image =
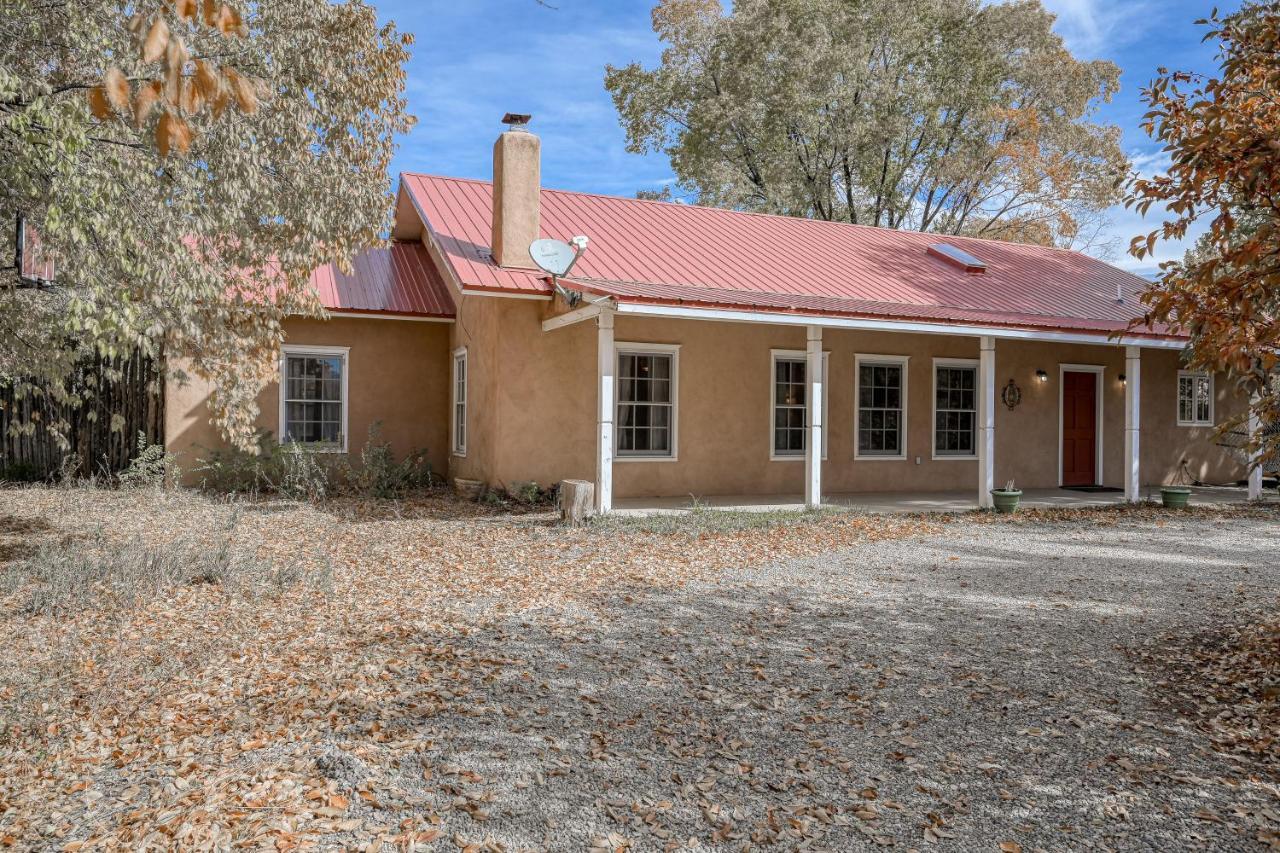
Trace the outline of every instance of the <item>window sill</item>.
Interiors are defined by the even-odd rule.
[[[855,453],[854,457],[855,461],[906,461],[908,457],[905,454],[901,455],[864,455]]]
[[[806,458],[804,454],[796,455],[782,455],[770,454],[770,462],[803,462]],[[828,455],[824,454],[820,460],[824,462],[828,461]]]
[[[935,454],[931,456],[931,461],[977,461],[979,457],[975,454],[967,455],[941,455]]]
[[[615,453],[613,458],[613,462],[677,462],[679,457],[673,456],[622,455]]]
[[[1216,424],[1212,422],[1195,422],[1177,421],[1177,427],[1194,428],[1212,428],[1216,427]]]

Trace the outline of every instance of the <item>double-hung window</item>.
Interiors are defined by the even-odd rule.
[[[616,454],[618,458],[649,459],[676,459],[678,353],[678,346],[649,344],[618,344],[616,368]]]
[[[807,360],[805,351],[783,350],[772,350],[772,363],[771,457],[775,459],[804,459],[807,439],[807,385],[806,378]],[[824,427],[828,421],[827,417],[829,393],[825,393],[822,398]],[[828,357],[823,353],[823,382],[825,386],[828,370]],[[824,428],[822,454],[826,456],[827,432]]]
[[[938,458],[972,458],[976,456],[977,374],[977,363],[971,360],[951,359],[934,359],[934,420],[933,457]]]
[[[453,352],[452,381],[451,433],[451,447],[453,455],[466,456],[467,440],[468,362],[468,354],[466,348],[459,348]]]
[[[905,459],[906,455],[907,356],[859,355],[855,357],[856,442],[855,458]]]
[[[293,442],[318,450],[345,452],[347,448],[347,378],[348,347],[298,346],[283,346],[282,355],[280,423],[280,440],[285,443]]]
[[[1213,378],[1209,373],[1189,371],[1178,371],[1178,382],[1177,421],[1179,426],[1208,426],[1213,424]]]

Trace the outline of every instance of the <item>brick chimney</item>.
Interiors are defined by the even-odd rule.
[[[530,115],[506,113],[502,121],[510,127],[497,138],[493,150],[493,197],[491,250],[494,260],[499,266],[537,269],[529,253],[529,244],[540,236],[540,139],[527,129]]]

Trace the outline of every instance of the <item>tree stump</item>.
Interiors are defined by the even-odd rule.
[[[560,485],[559,494],[561,515],[562,521],[574,526],[581,525],[594,511],[594,484],[590,482],[581,480],[563,480]]]

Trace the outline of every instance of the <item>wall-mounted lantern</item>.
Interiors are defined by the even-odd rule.
[[[1042,369],[1038,369],[1035,375],[1038,382],[1042,383],[1046,383],[1048,380],[1048,375],[1046,371]]]

